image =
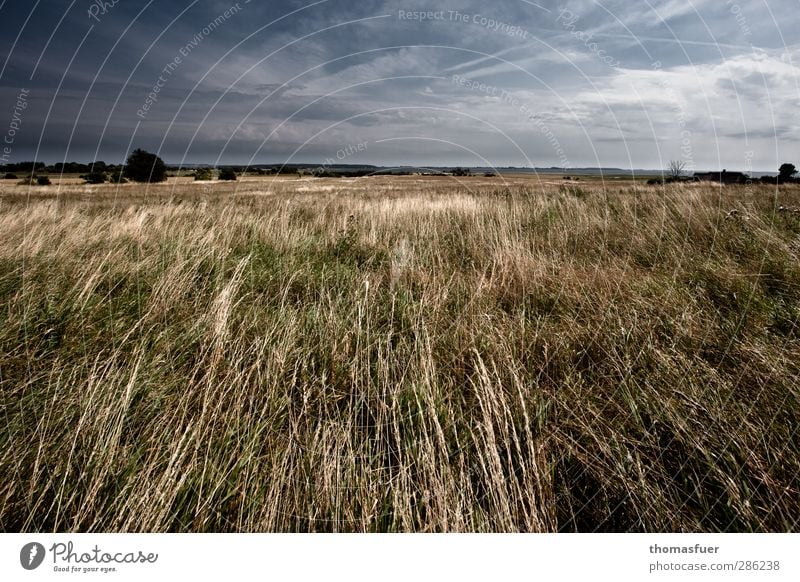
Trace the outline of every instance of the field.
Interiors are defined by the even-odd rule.
[[[83,186],[69,180],[45,188],[0,184],[0,529],[4,531],[532,531],[799,531],[800,513],[800,187],[645,186],[638,182],[564,181],[557,177],[453,178],[420,176],[319,179],[284,177],[201,183],[177,179],[162,185]]]

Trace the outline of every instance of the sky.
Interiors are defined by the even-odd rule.
[[[796,0],[664,0],[552,1],[286,0],[0,0],[0,162],[122,161],[137,146],[157,153],[169,164],[335,163],[340,164],[664,168],[670,159],[684,162],[687,170],[775,171],[782,162],[800,163],[800,7]]]

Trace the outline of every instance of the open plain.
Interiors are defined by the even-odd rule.
[[[559,176],[306,178],[282,176],[245,178],[231,184],[174,179],[162,184],[86,185],[65,178],[46,187],[0,185],[0,530],[14,531],[798,531],[800,497],[800,186],[720,186],[696,183],[654,186],[631,180],[564,180]]]

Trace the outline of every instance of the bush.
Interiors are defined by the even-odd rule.
[[[669,177],[657,178],[648,179],[647,184],[650,185],[662,185],[682,182],[686,180],[672,176],[667,176]]]
[[[162,182],[166,180],[166,166],[161,158],[154,154],[141,149],[136,149],[128,158],[123,172],[124,177],[137,182]]]
[[[95,172],[79,176],[88,184],[101,184],[105,183],[108,179],[107,174],[100,172]]]
[[[234,181],[238,178],[234,170],[230,168],[222,168],[219,173],[219,180],[227,180]]]
[[[18,185],[25,185],[29,186],[33,185],[46,186],[51,185],[51,182],[48,176],[33,176],[33,175],[23,179],[18,182]]]
[[[209,168],[198,168],[194,173],[194,180],[199,181],[205,181],[213,179],[213,171]]]
[[[18,176],[12,173],[6,173],[4,177],[4,179],[14,180],[19,178],[18,177]]]
[[[123,176],[124,170],[121,166],[113,169],[106,173],[107,181],[111,183],[122,184],[128,183],[128,180]]]

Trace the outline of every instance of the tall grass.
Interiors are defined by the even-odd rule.
[[[674,185],[666,189],[582,184],[580,193],[556,185],[373,178],[348,181],[270,181],[201,185],[5,188],[0,195],[0,530],[20,531],[797,531],[800,517],[800,239],[800,190]]]

